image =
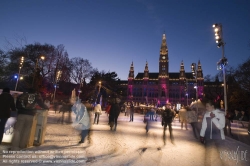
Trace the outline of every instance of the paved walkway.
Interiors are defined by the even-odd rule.
[[[248,124],[249,122],[236,121],[234,120],[232,124],[231,122],[231,130],[232,134],[230,135],[228,130],[228,135],[229,137],[244,143],[250,146],[250,135],[246,133],[248,133]]]
[[[162,137],[163,130],[160,121],[152,122],[148,134],[146,134],[145,125],[142,121],[144,116],[136,113],[134,122],[130,122],[128,117],[121,113],[118,119],[117,132],[111,131],[107,124],[108,118],[104,111],[100,118],[99,124],[92,125],[91,130],[90,141],[86,140],[84,144],[78,144],[80,138],[79,131],[74,129],[70,122],[73,115],[66,113],[64,114],[52,111],[48,112],[48,121],[44,145],[27,148],[22,151],[7,151],[8,145],[0,145],[0,165],[27,165],[31,166],[44,165],[66,165],[109,166],[123,166],[127,165],[140,166],[166,166],[200,166],[204,165],[206,154],[206,149],[200,142],[193,137],[192,133],[191,126],[187,126],[189,130],[181,130],[180,125],[177,119],[173,122],[173,132],[175,139],[175,144],[171,143],[167,132],[167,143],[164,147]],[[228,165],[250,166],[250,146],[227,137],[226,142],[226,149],[217,156],[213,156],[214,162],[212,165],[218,166],[217,160],[223,160]],[[20,162],[26,162],[25,164]]]

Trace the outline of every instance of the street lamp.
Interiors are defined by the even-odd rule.
[[[185,77],[184,82],[184,91],[187,98],[187,107],[188,105],[188,81]]]
[[[196,101],[198,101],[198,88],[197,75],[197,70],[196,65],[197,67],[196,63],[192,63],[191,66],[191,71],[193,75],[194,79],[195,77],[195,83],[196,81],[194,88],[196,88]]]
[[[57,86],[58,88],[57,83],[60,79],[62,72],[61,70],[58,70],[56,74],[56,77],[54,85],[55,90],[54,88],[53,102],[54,103],[56,92]]]
[[[196,90],[196,101],[198,101],[198,96],[197,91],[198,87],[196,82],[194,85],[194,87]]]
[[[101,82],[101,81],[97,82],[99,83],[99,92],[100,94]]]
[[[41,56],[40,59],[44,60],[45,58],[45,56]]]
[[[39,59],[44,60],[45,58],[45,56],[40,56],[40,57],[36,59],[35,69],[32,83],[32,87],[34,87],[34,84],[37,71]]]
[[[223,39],[222,24],[221,24],[215,23],[217,24],[213,24],[213,26],[215,34],[216,43],[218,43],[217,46],[218,48],[222,47],[222,57],[219,61],[218,63],[217,61],[217,70],[221,70],[223,71],[223,75],[224,91],[224,97],[225,111],[225,115],[227,112],[227,108],[228,110],[227,103],[227,99],[226,82],[226,73],[225,68],[228,62],[224,55],[224,49],[225,43]]]
[[[197,67],[196,63],[192,63],[191,66],[191,71],[193,75],[194,79],[195,77],[195,82],[197,82],[193,85],[196,85],[194,87],[196,90],[196,110],[198,114],[198,89],[197,74],[197,70],[196,65]]]
[[[20,60],[19,69],[19,70],[16,83],[15,88],[15,92],[17,89],[17,87],[19,79],[22,79],[20,76],[21,69],[23,65],[24,59],[23,55]]]

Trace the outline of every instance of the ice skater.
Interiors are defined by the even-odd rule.
[[[78,99],[74,105],[73,105],[71,109],[73,113],[77,116],[76,117],[73,121],[73,128],[74,126],[77,130],[81,130],[81,141],[80,139],[79,143],[84,143],[85,137],[87,137],[87,136],[89,132],[90,126],[90,118],[87,110],[85,105],[82,104],[80,99]]]
[[[116,131],[117,125],[117,120],[121,110],[120,107],[119,103],[120,103],[121,100],[119,98],[115,98],[114,101],[114,102],[111,106],[109,120],[110,124],[109,122],[110,126],[110,130],[113,130],[113,126],[114,127],[114,131]]]
[[[166,129],[168,125],[170,136],[171,141],[174,145],[174,139],[172,131],[172,122],[174,117],[174,113],[173,112],[170,108],[170,103],[169,103],[165,106],[167,107],[163,106],[162,121],[162,126],[164,127],[163,130],[163,141],[165,146],[166,144]]]

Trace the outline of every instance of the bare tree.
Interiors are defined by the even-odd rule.
[[[244,63],[240,64],[236,70],[235,74],[235,78],[237,82],[238,82],[242,89],[243,89],[249,93],[250,93],[250,57],[248,57],[248,58]]]
[[[70,61],[71,71],[71,78],[74,83],[80,84],[80,87],[85,81],[90,79],[93,73],[93,68],[89,60],[78,57],[74,58],[73,57]]]
[[[71,74],[70,66],[70,62],[67,51],[66,51],[64,46],[62,45],[58,45],[56,49],[57,59],[56,64],[56,68],[55,72],[58,72],[60,70],[62,74],[61,75],[60,79],[61,81],[70,82],[70,72]],[[56,78],[56,73],[55,76]]]
[[[5,66],[6,66],[8,60],[7,53],[6,55],[4,51],[0,49],[0,63],[1,69]]]
[[[24,47],[27,43],[27,40],[25,36],[21,36],[17,34],[15,34],[14,38],[11,42],[11,40],[6,38],[5,36],[4,40],[5,38],[5,43],[6,43],[4,47],[7,51],[11,51],[17,49],[15,48],[20,48]]]
[[[212,78],[210,74],[209,74],[205,76],[204,79],[205,82],[210,82],[214,80],[214,78]]]
[[[0,64],[1,68],[0,69],[0,80],[3,80],[4,78],[5,73],[4,75],[5,71],[4,73],[5,69],[5,68],[7,65],[8,61],[8,57],[6,53],[2,50],[0,48]]]
[[[70,66],[70,60],[68,56],[68,54],[69,53],[65,52],[61,60],[61,72],[62,70],[61,80],[66,82],[70,82],[71,79],[70,78],[71,69]]]

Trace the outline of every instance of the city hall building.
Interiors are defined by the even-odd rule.
[[[198,98],[202,98],[203,94],[204,85],[204,81],[202,69],[200,61],[198,62],[197,66],[194,66],[194,72],[185,72],[185,67],[183,61],[180,64],[180,68],[179,72],[169,72],[169,60],[168,49],[166,41],[166,36],[167,35],[163,34],[162,39],[159,58],[159,72],[150,72],[150,67],[146,61],[144,72],[139,72],[135,77],[134,72],[134,66],[133,61],[129,69],[128,79],[125,84],[122,84],[127,86],[127,101],[132,101],[137,104],[141,103],[142,104],[154,105],[161,106],[167,103],[189,105],[193,101]],[[191,70],[190,65],[186,66]]]

